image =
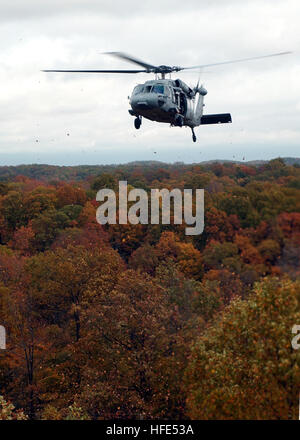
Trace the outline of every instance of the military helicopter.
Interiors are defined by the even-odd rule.
[[[253,57],[220,62],[189,67],[172,66],[162,65],[156,66],[143,61],[127,54],[120,52],[108,52],[106,53],[142,67],[144,69],[127,70],[42,70],[46,72],[91,73],[124,73],[128,74],[143,73],[150,73],[155,74],[155,79],[147,81],[143,84],[139,84],[135,87],[129,100],[131,108],[129,111],[130,115],[135,116],[134,125],[137,130],[141,127],[143,117],[150,120],[159,122],[168,123],[178,127],[187,126],[191,128],[193,141],[196,142],[195,127],[202,125],[210,124],[231,123],[232,121],[230,113],[215,114],[209,114],[203,115],[204,102],[204,96],[208,93],[203,85],[199,86],[199,79],[196,86],[191,88],[180,79],[171,80],[171,73],[184,70],[201,69],[215,66],[248,61],[288,54],[292,52],[284,52],[267,55]],[[170,74],[170,78],[166,79],[166,74]]]

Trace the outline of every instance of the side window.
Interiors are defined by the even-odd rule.
[[[164,89],[165,96],[166,94],[169,98],[171,95],[171,91],[169,87],[167,86],[165,86]]]
[[[175,103],[176,103],[175,93],[174,92],[173,88],[170,89],[171,93],[172,102]]]
[[[149,93],[151,90],[151,86],[145,86],[143,92],[145,93]]]
[[[176,104],[177,105],[180,107],[180,96],[178,92],[175,92],[175,99],[174,101]]]

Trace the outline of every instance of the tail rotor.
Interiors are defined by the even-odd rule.
[[[200,86],[200,80],[204,70],[200,69],[199,72],[197,83],[195,87],[193,89],[195,96],[198,93],[203,96],[205,96],[207,94],[207,90],[204,87],[202,82]]]

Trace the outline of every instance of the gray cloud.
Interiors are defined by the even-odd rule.
[[[131,0],[110,2],[106,0],[64,0],[63,2],[60,0],[25,0],[12,0],[10,1],[2,1],[0,5],[0,17],[2,21],[14,20],[30,20],[38,18],[71,14],[86,14],[91,17],[93,14],[102,15],[108,15],[115,18],[119,16],[123,18],[132,17],[139,17],[147,15],[152,17],[162,14],[168,16],[173,13],[176,14],[184,12],[192,13],[196,10],[205,11],[209,9],[219,9],[223,10],[241,4],[240,0],[211,0],[208,2],[205,0],[191,0],[184,2],[177,0],[165,0],[160,2],[156,2],[152,0]],[[281,0],[264,0],[265,3],[272,4],[280,3]],[[255,0],[251,2],[258,4],[260,0]]]
[[[185,151],[186,160],[199,160],[200,149],[204,161],[206,155],[212,154],[231,157],[233,151],[252,154],[256,151],[254,145],[261,145],[256,153],[271,154],[282,144],[282,155],[292,155],[300,140],[298,117],[300,108],[299,57],[297,52],[300,42],[298,27],[299,5],[296,0],[256,1],[216,0],[210,2],[169,0],[162,2],[119,1],[115,2],[97,1],[26,1],[16,0],[12,2],[3,1],[0,6],[0,78],[3,88],[0,101],[0,158],[8,159],[8,150],[19,155],[20,161],[31,161],[35,154],[42,156],[51,150],[52,157],[68,152],[66,160],[85,158],[84,162],[104,159],[113,162],[117,157],[140,158],[153,157],[153,147],[164,159],[176,160],[180,150]],[[201,75],[209,92],[206,98],[206,113],[231,111],[234,123],[225,127],[213,126],[198,129],[199,144],[192,145],[189,130],[175,128],[170,130],[167,125],[146,121],[139,133],[132,128],[133,120],[128,114],[127,97],[136,83],[150,78],[145,75],[127,76],[50,75],[39,72],[44,68],[92,68],[127,67],[127,63],[99,54],[111,50],[124,50],[152,63],[191,65],[290,50],[295,50],[294,55],[230,66],[221,66]],[[191,84],[197,83],[198,72],[188,72],[181,75],[182,79]]]

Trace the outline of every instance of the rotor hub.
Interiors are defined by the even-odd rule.
[[[165,73],[163,74],[169,73],[173,73],[171,72],[182,70],[179,66],[173,66],[161,65],[154,69],[154,73]]]

